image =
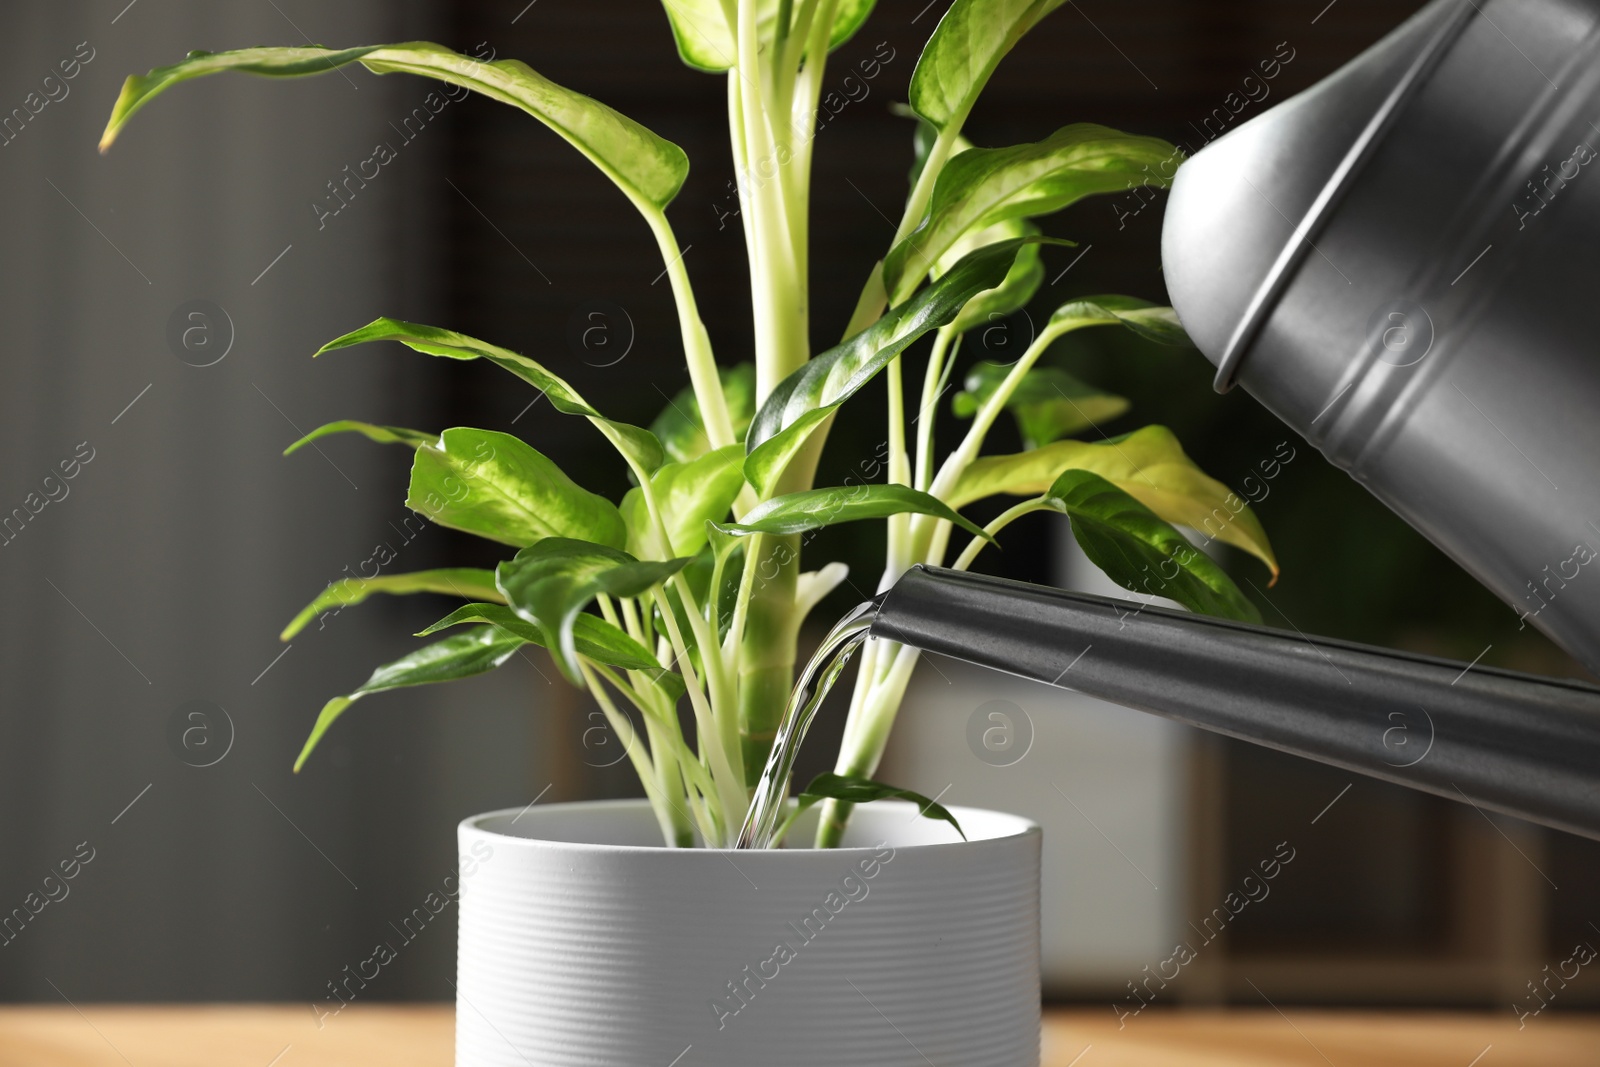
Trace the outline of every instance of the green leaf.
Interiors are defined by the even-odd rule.
[[[923,276],[967,233],[1002,221],[1053,213],[1088,195],[1118,191],[1138,186],[1169,184],[1160,166],[1171,161],[1178,150],[1161,139],[1129,135],[1094,124],[1078,124],[1062,128],[1043,141],[997,149],[973,148],[951,158],[937,177],[927,214],[916,229],[892,249],[885,260],[884,275],[891,304],[901,303],[915,290]]]
[[[526,642],[520,637],[492,626],[447,638],[421,648],[398,660],[377,668],[365,684],[348,694],[328,701],[322,709],[294,765],[294,771],[298,772],[326,732],[351,704],[365,696],[398,688],[454,680],[488,672],[500,666]]]
[[[522,550],[511,560],[500,563],[495,574],[498,587],[518,616],[540,628],[559,666],[571,681],[579,682],[574,629],[576,618],[585,606],[600,594],[618,597],[635,597],[668,579],[689,563],[688,559],[643,562],[613,547],[577,539],[551,537]]]
[[[385,317],[325,344],[314,356],[368,342],[391,340],[399,342],[419,352],[439,357],[467,361],[481,358],[505,369],[541,391],[558,412],[588,418],[638,471],[648,472],[656,469],[665,458],[660,442],[648,430],[602,417],[564,380],[537,362],[520,354],[456,332]]]
[[[1169,347],[1193,347],[1193,343],[1181,325],[1173,309],[1136,298],[1116,295],[1103,295],[1069,301],[1052,314],[1048,327],[1066,326],[1075,327],[1120,324],[1146,340]]]
[[[650,519],[642,492],[638,487],[628,491],[621,507],[628,530],[627,550],[640,559],[661,559],[698,554],[706,543],[706,522],[723,520],[744,485],[742,465],[743,451],[739,445],[730,445],[687,463],[667,463],[651,476],[652,492],[660,508],[672,551],[667,553],[660,550],[654,524]]]
[[[662,210],[675,198],[688,172],[689,162],[682,149],[601,103],[549,81],[518,60],[485,62],[426,41],[336,50],[317,47],[262,47],[217,53],[193,52],[182,62],[126,79],[99,147],[106,152],[130,117],[155,96],[179,82],[228,70],[272,76],[320,75],[357,61],[376,74],[400,72],[421,75],[466,88],[521,109],[555,131],[599,167],[636,204]]]
[[[290,455],[304,446],[329,435],[348,432],[358,433],[377,443],[390,444],[400,444],[414,448],[437,444],[438,435],[399,427],[374,424],[352,420],[339,420],[319,427],[297,440],[284,450],[283,455]]]
[[[1090,560],[1118,584],[1132,591],[1174,600],[1193,611],[1251,623],[1260,623],[1260,613],[1219,566],[1147,507],[1099,475],[1087,470],[1070,470],[1061,475],[1043,497],[1042,503],[1069,516],[1074,536]]]
[[[670,458],[680,463],[685,463],[699,458],[711,450],[698,401],[692,386],[687,386],[672,398],[650,426]],[[735,438],[743,438],[755,411],[756,373],[752,363],[742,363],[732,368],[719,368],[721,383]]]
[[[882,518],[907,513],[930,515],[956,524],[976,536],[992,540],[985,531],[931,495],[900,484],[873,484],[819,489],[788,494],[765,501],[750,511],[741,523],[716,526],[719,531],[737,535],[766,534],[783,535],[796,534],[845,522]]]
[[[1029,369],[1005,405],[1016,419],[1026,448],[1035,449],[1073,433],[1111,420],[1125,413],[1131,405],[1125,398],[1103,392],[1082,382],[1059,368],[1045,366]],[[1011,371],[1009,366],[980,361],[970,370],[965,382],[965,390],[952,399],[952,413],[958,417],[970,418],[987,402]]]
[[[942,18],[925,47],[911,78],[909,101],[916,113],[941,130],[952,122],[962,122],[1003,57],[1041,19],[1065,0],[955,0]]]
[[[474,568],[450,568],[368,578],[345,578],[333,582],[292,620],[280,635],[280,640],[289,641],[315,618],[327,610],[361,603],[370,596],[378,593],[391,594],[434,593],[470,598],[500,599],[492,571]]]
[[[799,810],[803,811],[821,800],[831,799],[853,804],[859,804],[888,799],[902,799],[916,803],[922,817],[948,822],[965,841],[964,831],[952,813],[932,800],[918,793],[864,778],[825,773],[815,777],[798,797]]]
[[[1094,471],[1141,502],[1166,521],[1185,526],[1256,556],[1277,576],[1278,565],[1263,527],[1242,499],[1199,469],[1183,450],[1174,434],[1165,427],[1151,426],[1105,442],[1060,441],[1020,454],[980,458],[967,468],[946,500],[954,509],[996,494],[1035,496],[1045,493],[1063,472],[1074,469]]]
[[[919,337],[952,321],[970,298],[1003,282],[1020,248],[1041,238],[1023,238],[999,242],[971,253],[929,287],[849,339],[813,359],[783,381],[771,393],[752,421],[747,438],[746,480],[765,495],[816,427]]]
[[[1022,247],[1006,277],[999,286],[979,294],[969,301],[949,328],[952,333],[961,334],[978,327],[995,322],[1025,307],[1037,293],[1043,282],[1045,274],[1040,244],[1029,244]],[[935,280],[971,251],[1005,240],[1038,235],[1039,229],[1022,219],[1013,219],[964,235],[935,265],[930,275]]]
[[[590,660],[628,670],[660,671],[661,667],[655,656],[618,627],[592,614],[580,613],[575,619],[573,630],[576,652]],[[476,603],[463,606],[415,635],[427,636],[452,626],[475,623],[496,626],[518,636],[526,642],[544,647],[546,643],[543,631],[500,603]]]
[[[575,538],[621,547],[627,532],[618,509],[604,498],[579,487],[548,458],[511,434],[468,428],[444,430],[438,447],[417,448],[413,464],[407,506],[440,524],[520,548],[529,546],[546,538]]]
[[[722,0],[663,0],[681,60],[689,67],[709,73],[724,72],[737,65],[737,46],[724,15]],[[829,44],[830,50],[848,41],[871,13],[876,0],[838,0]],[[757,35],[760,48],[766,49],[775,39],[779,0],[759,0],[757,7]]]

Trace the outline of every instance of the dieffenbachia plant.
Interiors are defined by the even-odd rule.
[[[1198,470],[1163,427],[1112,438],[1074,439],[1128,407],[1042,360],[1060,337],[1097,326],[1124,327],[1161,344],[1187,341],[1171,310],[1126,297],[1077,298],[1057,307],[1026,352],[1010,367],[980,363],[961,372],[952,414],[969,422],[955,451],[935,456],[932,428],[966,334],[1026,306],[1037,294],[1049,245],[1031,220],[1063,210],[1086,196],[1166,184],[1178,155],[1170,144],[1093,125],[1069,125],[1034,143],[985,149],[965,138],[966,120],[994,70],[1021,37],[1063,0],[954,0],[927,43],[909,84],[909,113],[916,119],[914,180],[894,238],[869,272],[841,343],[814,355],[808,297],[812,154],[828,56],[867,20],[873,0],[663,0],[683,62],[727,79],[729,124],[754,311],[753,363],[717,363],[667,211],[689,171],[684,151],[633,120],[512,60],[483,61],[428,42],[352,48],[288,47],[202,53],[126,81],[102,141],[103,151],[144,104],[177,82],[231,70],[271,76],[317,75],[349,65],[434,78],[524,110],[586,156],[628,199],[656,239],[676,305],[690,386],[648,429],[612,420],[542,361],[451,331],[386,317],[326,344],[319,355],[370,342],[396,342],[428,356],[493,362],[548,398],[555,413],[587,419],[636,483],[618,502],[587,491],[529,443],[509,434],[462,427],[434,433],[343,420],[318,429],[290,449],[328,433],[353,432],[414,451],[407,505],[433,521],[505,545],[506,557],[493,571],[461,568],[334,582],[287,627],[286,640],[320,613],[381,594],[440,593],[464,603],[425,631],[430,641],[322,708],[295,768],[354,701],[383,690],[472,676],[499,667],[525,645],[545,646],[567,678],[587,688],[623,742],[670,845],[728,845],[738,833],[791,686],[802,621],[848,573],[839,561],[802,571],[802,535],[829,524],[884,519],[889,537],[884,587],[915,563],[966,565],[1012,520],[1036,509],[1063,512],[1090,559],[1126,588],[1163,595],[1198,611],[1251,620],[1256,612],[1225,573],[1173,528],[1181,524],[1277,566],[1259,522],[1225,487]],[[864,651],[836,773],[814,781],[805,802],[827,801],[818,843],[837,844],[851,802],[904,792],[871,782],[918,653],[880,640]],[[882,374],[888,387],[886,480],[881,484],[817,488],[813,477],[832,422],[865,384]],[[1017,419],[1026,451],[983,456],[985,438],[1003,414]],[[1024,501],[981,529],[961,513],[973,502],[1007,495]],[[904,378],[911,359],[921,360],[921,388],[909,395]],[[952,561],[950,540],[958,529],[971,537]],[[857,401],[843,418],[870,418]]]

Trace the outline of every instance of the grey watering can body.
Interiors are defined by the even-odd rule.
[[[1179,170],[1168,207],[1163,252],[1172,302],[1197,345],[1218,367],[1218,389],[1242,386],[1587,667],[1600,674],[1600,254],[1600,0],[1438,0],[1337,75],[1208,146]],[[1100,697],[1273,748],[1600,839],[1600,689],[964,574],[916,567],[871,606],[870,634]]]
[[[1218,389],[1242,386],[1536,626],[1600,674],[1600,345],[1595,314],[1600,303],[1600,0],[1438,0],[1336,75],[1205,148],[1178,171],[1167,212],[1162,251],[1173,304],[1197,345],[1218,366]]]

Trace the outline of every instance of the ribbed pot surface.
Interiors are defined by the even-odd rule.
[[[512,809],[467,819],[458,829],[462,861],[457,1026],[457,1067],[815,1067],[819,1065],[1036,1067],[1039,1061],[1039,827],[1017,816],[953,808],[970,840],[962,842],[947,825],[920,818],[911,804],[881,803],[857,809],[845,848],[731,852],[661,849],[656,821],[643,801],[612,801]]]

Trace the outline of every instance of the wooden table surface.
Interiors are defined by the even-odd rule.
[[[1300,1067],[1558,1067],[1600,1065],[1600,1016],[1548,1016],[1534,1019],[1520,1032],[1512,1015],[1327,1012],[1323,1011],[1198,1011],[1143,1014],[1121,1030],[1108,1010],[1054,1012],[1046,1019],[1044,1067]],[[308,1006],[115,1006],[111,1005],[0,1007],[0,1067],[316,1067],[379,1063],[389,1067],[448,1067],[452,1063],[453,1009],[449,1005],[353,1006],[319,1030]]]

